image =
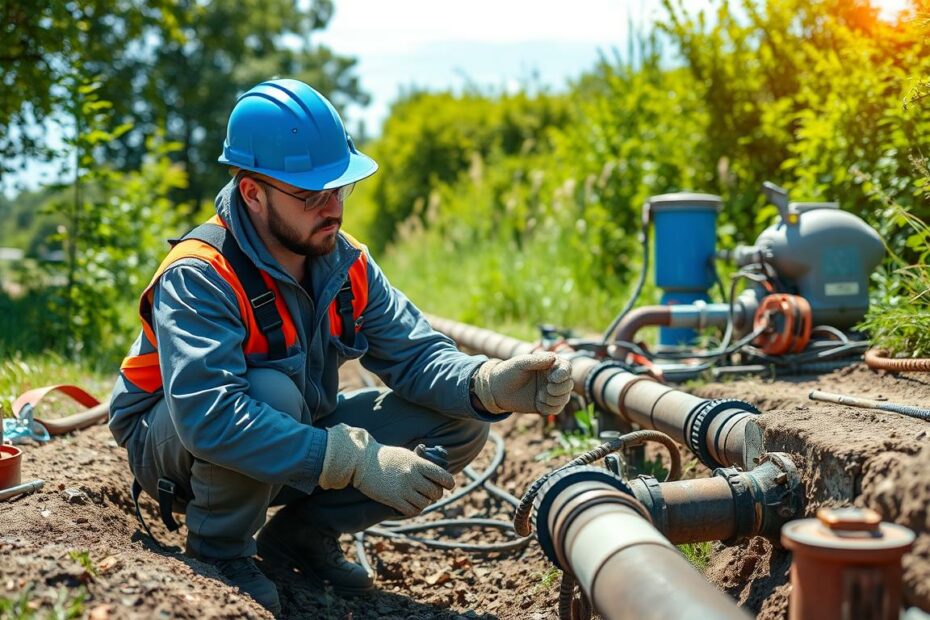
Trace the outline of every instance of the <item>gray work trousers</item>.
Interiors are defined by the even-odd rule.
[[[181,500],[175,504],[175,511],[185,513],[189,548],[195,555],[206,558],[226,559],[253,555],[256,551],[254,535],[264,525],[268,506],[286,504],[286,509],[296,509],[309,528],[332,535],[357,532],[386,519],[400,518],[394,510],[365,496],[354,488],[335,490],[316,489],[309,495],[291,487],[268,484],[239,473],[196,458],[182,446],[163,398],[144,416],[127,445],[130,467],[145,492],[157,499],[157,480],[165,477],[178,485]],[[379,443],[412,449],[419,443],[447,448],[451,472],[459,472],[477,456],[487,439],[489,424],[480,420],[452,418],[402,399],[389,390],[369,388],[340,395],[336,410],[315,424],[325,429],[341,423],[366,429]],[[300,420],[304,401],[296,386],[286,375],[271,369],[249,369],[250,396]]]

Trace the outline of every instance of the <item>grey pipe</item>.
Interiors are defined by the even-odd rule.
[[[710,327],[725,328],[730,316],[730,305],[726,303],[708,303],[700,301],[688,304],[644,306],[631,310],[617,326],[614,340],[618,342],[635,342],[638,331],[646,326],[664,326],[675,328],[703,329]],[[733,311],[734,324],[733,333],[738,337],[749,332],[759,303],[754,291],[746,291],[734,300]],[[629,352],[623,345],[617,346],[621,352]]]
[[[574,577],[596,610],[607,620],[676,618],[685,620],[714,619],[747,619],[747,615],[729,598],[706,581],[652,524],[647,510],[632,494],[622,479],[604,469],[585,466],[567,469],[557,474],[540,490],[535,502],[535,525],[539,541],[549,559]]]
[[[44,480],[36,479],[31,481],[24,483],[15,486],[0,490],[0,501],[6,500],[23,494],[27,494],[35,492],[42,488],[44,484]]]
[[[700,398],[659,383],[649,377],[636,375],[573,350],[565,344],[556,352],[571,360],[576,393],[594,401],[600,408],[642,428],[661,430],[693,451],[703,463],[713,468],[738,466],[743,469],[752,469],[762,453],[762,433],[754,419],[759,411],[748,403],[734,399],[714,400]],[[456,340],[460,345],[492,357],[504,359],[540,350],[538,346],[488,330],[438,317],[427,316],[434,328]]]

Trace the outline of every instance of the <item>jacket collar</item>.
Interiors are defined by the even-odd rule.
[[[277,279],[296,284],[294,278],[285,271],[264,245],[247,214],[241,195],[234,179],[221,189],[215,200],[216,212],[226,224],[243,251],[257,266]],[[314,298],[319,300],[331,286],[331,281],[335,275],[339,276],[340,285],[345,278],[349,267],[360,255],[360,251],[347,241],[340,232],[338,236],[335,250],[330,254],[310,259],[309,264],[311,279],[314,285]]]

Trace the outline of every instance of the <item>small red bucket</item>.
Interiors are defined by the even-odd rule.
[[[21,484],[21,468],[22,452],[19,448],[9,445],[0,445],[0,490],[9,488]]]

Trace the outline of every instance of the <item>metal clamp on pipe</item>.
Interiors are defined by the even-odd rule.
[[[749,537],[758,535],[778,542],[782,524],[801,515],[803,510],[803,495],[798,471],[788,455],[783,453],[770,453],[762,456],[759,465],[748,473],[734,468],[717,468],[711,478],[658,483],[652,476],[642,476],[627,483],[632,493],[648,511],[657,529],[675,544],[720,540],[727,544],[735,544]]]
[[[759,410],[750,403],[735,399],[703,400],[688,413],[685,423],[685,437],[687,445],[703,464],[709,467],[719,467],[734,463],[742,463],[747,469],[753,466],[746,461],[746,431],[751,430],[759,431],[757,427],[753,424],[751,429],[744,429],[742,435],[735,436],[731,439],[730,434],[735,428],[737,422],[748,416],[759,415]],[[727,459],[726,453],[737,450],[741,452]],[[761,449],[761,434],[756,441]],[[717,426],[717,432],[711,434],[711,428]],[[724,418],[717,419],[722,413]]]
[[[706,619],[744,619],[748,616],[730,599],[705,580],[652,524],[646,508],[632,495],[629,487],[621,478],[602,468],[581,466],[566,469],[553,476],[541,489],[534,502],[536,531],[546,555],[565,572],[573,576],[598,613],[608,620],[655,618]]]

